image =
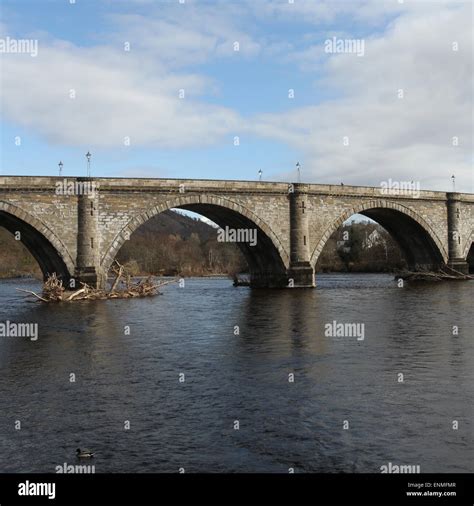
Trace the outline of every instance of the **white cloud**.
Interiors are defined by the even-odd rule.
[[[278,114],[261,114],[255,121],[252,129],[256,134],[286,142],[305,153],[304,173],[307,180],[323,182],[340,181],[350,184],[379,184],[382,179],[417,180],[439,189],[449,189],[451,173],[456,174],[459,188],[472,192],[472,62],[470,5],[464,3],[427,12],[421,16],[414,12],[399,17],[385,33],[366,39],[364,58],[351,54],[334,54],[329,56],[322,67],[325,76],[318,81],[319,86],[340,94],[343,98]],[[458,136],[460,145],[453,148],[451,139]],[[459,42],[459,52],[452,51],[453,41]],[[398,99],[397,93],[401,87],[404,91],[404,99]],[[350,146],[344,146],[343,139],[347,135]]]
[[[2,75],[1,82],[3,115],[12,122],[32,129],[53,144],[86,145],[93,147],[111,148],[123,145],[124,137],[129,137],[132,146],[153,146],[159,148],[203,147],[216,143],[226,137],[230,140],[241,124],[238,113],[227,107],[211,104],[200,98],[205,94],[215,95],[218,91],[217,83],[205,76],[191,72],[188,68],[217,58],[232,57],[244,58],[258,53],[261,46],[243,31],[235,27],[235,17],[242,14],[241,7],[229,5],[221,11],[211,5],[145,4],[149,15],[120,13],[106,16],[114,27],[112,32],[102,37],[105,41],[103,46],[79,47],[67,41],[55,40],[47,33],[39,33],[39,56],[34,58],[14,54],[2,55]],[[239,42],[239,53],[234,51],[233,42]],[[123,50],[126,42],[130,43],[130,51]],[[70,89],[75,91],[75,98],[69,98]],[[184,99],[178,96],[184,92]]]
[[[230,3],[210,3],[201,2],[194,4],[159,4],[159,7],[144,14],[112,14],[108,17],[117,27],[114,38],[119,44],[124,40],[131,41],[137,50],[172,68],[200,64],[216,58],[235,56],[234,43],[239,43],[238,57],[256,56],[261,50],[260,44],[245,31],[238,27],[247,13],[245,5]]]
[[[228,108],[206,104],[192,98],[210,86],[209,80],[199,75],[167,72],[164,67],[142,56],[136,58],[109,48],[79,48],[63,43],[46,46],[40,42],[40,50],[36,59],[26,55],[6,54],[2,56],[2,109],[5,117],[23,126],[31,128],[45,137],[51,143],[105,147],[115,147],[123,144],[124,137],[130,137],[132,145],[155,145],[161,147],[203,146],[211,144],[234,129],[239,120],[237,114]],[[185,89],[185,99],[179,98],[179,89]],[[70,90],[74,90],[75,98],[70,98]]]
[[[261,0],[254,2],[248,2],[258,16],[266,18],[271,17],[281,20],[304,22],[319,26],[328,25],[337,21],[343,16],[348,16],[353,21],[375,24],[406,9],[407,5],[391,0],[295,0],[292,4],[287,0]],[[407,0],[408,7],[415,8],[415,4],[421,2],[413,2],[413,0]]]

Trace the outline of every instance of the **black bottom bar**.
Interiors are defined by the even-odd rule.
[[[28,505],[115,505],[220,505],[296,505],[433,505],[472,506],[474,502],[474,475],[470,474],[278,474],[94,474],[87,475],[32,474],[0,474],[0,506]]]

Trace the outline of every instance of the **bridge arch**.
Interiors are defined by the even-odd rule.
[[[328,240],[337,229],[354,214],[361,214],[374,220],[387,230],[397,242],[404,253],[410,267],[416,269],[432,269],[448,261],[448,252],[431,224],[410,208],[396,202],[380,199],[365,202],[346,210],[341,216],[328,227],[315,247],[311,256],[311,265],[315,268],[319,257]]]
[[[246,243],[237,243],[247,261],[250,271],[252,286],[287,286],[287,269],[289,265],[289,256],[278,237],[272,230],[269,225],[247,208],[229,199],[212,195],[200,195],[184,195],[167,200],[147,210],[132,218],[118,234],[107,248],[101,260],[101,268],[104,273],[108,272],[119,250],[134,231],[151,218],[169,209],[178,208],[195,212],[208,218],[222,228],[228,227],[236,229],[257,229],[257,243],[254,247]]]
[[[21,234],[21,241],[37,261],[45,278],[50,274],[56,273],[56,275],[66,281],[74,275],[74,262],[67,248],[57,236],[52,232],[50,228],[37,218],[18,207],[12,204],[0,200],[0,225],[15,235],[18,230]]]
[[[473,230],[467,240],[465,244],[463,255],[463,259],[467,259],[468,256],[472,247],[474,244],[474,230]]]
[[[470,273],[474,273],[474,230],[473,230],[470,235],[465,245],[464,251],[463,254],[463,259],[465,259],[468,264],[468,268]]]

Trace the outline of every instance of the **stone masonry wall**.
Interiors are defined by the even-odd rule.
[[[141,223],[166,208],[209,203],[228,208],[252,218],[270,235],[286,266],[289,267],[290,249],[290,221],[288,183],[196,180],[98,178],[93,181],[98,185],[99,197],[98,209],[99,215],[99,256],[101,260],[114,245],[118,246],[124,241],[120,234],[125,230],[129,234]],[[383,206],[408,214],[429,232],[446,262],[448,253],[448,240],[446,194],[442,192],[421,191],[418,197],[406,195],[384,195],[379,188],[359,187],[332,185],[304,185],[307,207],[309,231],[309,252],[313,266],[327,238],[342,222],[353,214],[374,206]],[[23,211],[21,218],[27,221],[31,217],[59,244],[70,268],[74,268],[77,254],[77,196],[55,194],[56,183],[64,178],[54,177],[29,177],[0,176],[0,203],[3,207],[12,206]],[[462,251],[466,254],[474,238],[474,194],[460,194],[460,200]],[[131,228],[125,228],[136,217]]]

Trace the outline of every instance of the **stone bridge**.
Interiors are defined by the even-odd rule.
[[[224,228],[257,230],[257,243],[253,246],[248,243],[239,243],[249,265],[252,287],[311,287],[315,285],[314,272],[317,261],[328,239],[342,223],[357,212],[378,222],[393,236],[404,252],[410,268],[414,270],[433,269],[446,265],[467,273],[474,253],[474,194],[427,191],[391,191],[383,188],[275,182],[118,178],[77,178],[0,176],[0,225],[16,235],[36,258],[44,275],[55,272],[65,280],[74,279],[98,286],[105,285],[107,273],[121,247],[143,223],[167,209],[178,208],[193,211],[203,215]]]

